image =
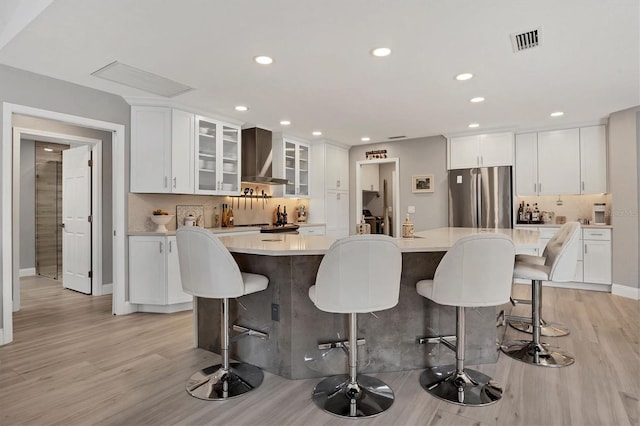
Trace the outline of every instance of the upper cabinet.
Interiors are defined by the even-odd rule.
[[[543,195],[568,194],[580,194],[580,147],[579,128],[541,132],[538,133],[538,194]]]
[[[364,191],[372,191],[379,192],[379,174],[380,164],[362,164],[360,167],[360,189]]]
[[[606,193],[606,137],[605,126],[591,126],[593,127],[577,128],[516,135],[516,163],[515,167],[516,193],[521,196],[544,195]]]
[[[283,176],[290,182],[284,185],[284,193],[280,193],[281,189],[274,190],[274,196],[280,196],[298,198],[309,198],[310,194],[310,145],[306,143],[289,138],[279,133],[273,133],[273,175],[279,177]]]
[[[240,127],[213,120],[200,116],[195,116],[195,122],[196,132],[195,147],[197,166],[197,173],[195,177],[195,192],[199,194],[226,195],[236,195],[240,190],[240,176],[241,132]]]
[[[188,194],[194,192],[193,153],[194,118],[192,114],[170,108],[147,106],[131,106],[131,137],[130,150],[131,156],[130,191],[144,193],[179,193]]]
[[[233,195],[238,193],[240,186],[240,127],[167,107],[148,106],[131,106],[131,156],[130,191],[145,193],[209,194],[220,195]]]
[[[349,159],[347,150],[330,144],[326,144],[325,149],[325,155],[326,155],[324,172],[325,180],[325,190],[348,190],[349,174]]]
[[[607,192],[607,156],[606,129],[604,125],[580,128],[580,150],[581,172],[581,193],[586,194],[603,193]]]
[[[513,133],[497,133],[493,134],[488,134],[448,138],[448,149],[449,169],[461,169],[479,167],[508,166],[513,164]]]

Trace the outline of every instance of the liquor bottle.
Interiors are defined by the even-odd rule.
[[[228,226],[227,215],[226,204],[223,203],[222,206],[222,212],[221,223],[221,227],[225,228]]]
[[[227,226],[229,227],[233,227],[234,225],[234,216],[233,211],[231,207],[228,207],[227,220]]]
[[[287,213],[286,206],[284,206],[283,211],[282,219],[283,223],[283,225],[286,225],[287,223]]]
[[[532,221],[535,222],[539,222],[540,220],[540,212],[537,203],[534,203],[534,208],[532,214]]]
[[[519,204],[518,213],[517,219],[519,223],[523,223],[524,221],[524,202],[523,202]]]
[[[526,222],[531,222],[532,218],[532,211],[530,206],[527,202],[525,212]]]

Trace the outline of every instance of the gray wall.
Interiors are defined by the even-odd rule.
[[[640,203],[640,176],[638,176],[640,133],[640,106],[610,114],[609,123],[609,173],[610,177],[609,188],[613,198],[613,207],[611,221],[613,228],[612,254],[613,262],[613,284],[639,288],[639,253],[640,247],[639,239],[640,223],[639,213]]]
[[[126,147],[129,143],[130,107],[121,97],[92,89],[6,66],[0,64],[0,102],[6,102],[83,117],[124,125],[126,129]],[[18,257],[14,255],[14,279],[17,279],[19,266]],[[12,235],[0,235],[0,238],[19,238],[19,230]],[[0,320],[2,317],[2,295],[0,293]],[[4,117],[0,113],[0,128]],[[12,141],[3,140],[1,144],[12,143]],[[20,207],[16,205],[16,210]],[[126,211],[121,213],[126,215]],[[3,215],[7,213],[3,211]]]
[[[23,139],[21,142],[20,169],[20,210],[21,214],[20,227],[20,256],[19,265],[20,269],[35,268],[35,141]]]
[[[76,136],[102,140],[102,215],[103,225],[102,236],[103,240],[102,249],[103,275],[103,284],[110,284],[113,280],[112,232],[113,228],[112,223],[112,137],[111,133],[93,129],[86,128],[50,120],[20,115],[15,114],[13,118],[13,126]],[[20,226],[22,232],[22,222]],[[20,251],[22,254],[22,245]]]
[[[393,215],[403,221],[406,216],[408,206],[413,205],[416,209],[416,214],[411,215],[416,231],[448,226],[448,199],[446,157],[446,139],[442,136],[435,136],[384,143],[354,146],[350,150],[350,230],[355,229],[355,202],[356,198],[355,177],[355,162],[365,160],[365,151],[387,149],[387,158],[399,158],[399,168],[400,212]],[[411,192],[411,176],[420,174],[434,174],[435,191],[431,193],[419,193],[415,194]]]

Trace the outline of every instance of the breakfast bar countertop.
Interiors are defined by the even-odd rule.
[[[323,255],[336,239],[326,236],[311,236],[282,233],[280,234],[263,234],[224,236],[219,237],[221,241],[231,252],[275,256],[308,255]],[[459,239],[465,236],[480,233],[500,233],[510,236],[517,248],[537,248],[539,237],[538,231],[530,230],[506,229],[486,229],[445,227],[424,231],[416,232],[414,238],[397,238],[396,241],[402,252],[439,252],[446,251]]]

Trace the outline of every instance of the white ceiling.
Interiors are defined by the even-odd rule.
[[[280,132],[282,118],[293,122],[283,131],[312,141],[311,131],[322,130],[324,138],[355,146],[366,135],[375,143],[397,135],[412,137],[469,133],[468,123],[479,122],[478,132],[562,127],[601,121],[612,112],[640,104],[640,8],[638,0],[493,0],[489,1],[469,0],[320,0],[232,0],[55,0],[0,50],[0,63],[124,96],[151,96],[144,92],[91,76],[92,72],[116,60],[194,87],[194,91],[172,98],[177,103]],[[541,27],[543,42],[539,48],[514,54],[509,34]],[[388,58],[374,58],[369,51],[382,45],[394,50]],[[260,67],[251,59],[258,54],[275,57],[274,65]],[[476,77],[466,82],[455,81],[455,74],[471,71]],[[485,103],[470,104],[470,97],[485,96]],[[238,104],[248,105],[249,111],[241,113],[233,109]],[[550,112],[565,111],[564,117],[550,118]]]

